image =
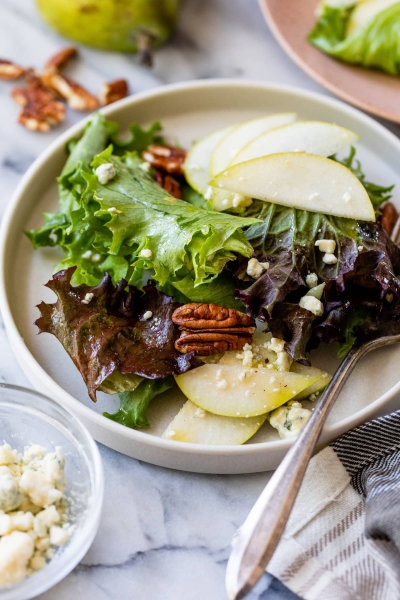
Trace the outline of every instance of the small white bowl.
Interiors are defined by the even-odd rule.
[[[50,451],[60,445],[65,456],[66,495],[69,505],[68,520],[74,527],[70,540],[56,551],[55,557],[41,570],[17,584],[9,587],[0,588],[0,600],[27,600],[41,594],[55,585],[70,573],[83,557],[91,545],[99,527],[104,491],[104,479],[101,459],[97,446],[84,426],[69,412],[52,400],[38,393],[25,388],[0,383],[0,421],[1,443],[5,441],[20,452],[29,444],[38,444]]]

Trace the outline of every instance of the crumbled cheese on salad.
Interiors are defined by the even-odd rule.
[[[315,242],[315,246],[319,247],[319,251],[326,253],[334,253],[334,252],[336,248],[336,243],[334,240],[326,239],[320,239]]]
[[[270,422],[271,426],[278,430],[279,436],[283,439],[293,438],[296,437],[307,422],[311,416],[312,412],[311,410],[303,408],[301,403],[296,401],[290,401],[287,405],[279,407],[279,408],[271,412],[270,417]]]
[[[68,541],[72,530],[67,517],[68,507],[63,493],[64,485],[64,457],[60,447],[56,447],[54,452],[46,453],[46,449],[38,445],[27,446],[22,455],[5,442],[0,448],[0,588],[18,583],[34,572],[45,567],[54,554],[53,546],[61,546]]]
[[[269,263],[267,262],[262,262],[264,263],[259,262],[256,258],[252,258],[250,259],[249,259],[246,271],[247,275],[255,279],[258,279],[269,267]]]
[[[82,301],[83,304],[89,304],[93,298],[94,297],[94,293],[86,293],[84,299]]]
[[[105,185],[110,181],[116,176],[116,169],[112,163],[105,163],[96,168],[95,173],[100,184]]]
[[[313,288],[317,286],[318,284],[318,277],[316,273],[309,273],[306,277],[306,283],[309,288]]]
[[[334,254],[330,253],[326,253],[323,257],[322,259],[325,264],[336,264],[338,261],[337,257]]]
[[[276,353],[283,352],[284,350],[285,341],[279,338],[276,338],[272,337],[270,341],[266,344],[266,348],[271,351]]]
[[[146,248],[145,248],[140,251],[139,256],[144,258],[148,258],[152,257],[152,251],[150,249]]]
[[[313,296],[306,295],[300,299],[299,306],[311,312],[317,316],[322,316],[324,312],[324,307],[322,302],[318,299]]]
[[[292,363],[292,359],[289,354],[285,351],[282,351],[277,353],[277,358],[274,364],[279,372],[288,372],[290,369]]]

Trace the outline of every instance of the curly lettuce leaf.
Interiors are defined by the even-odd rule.
[[[82,200],[82,206],[85,212],[86,229],[95,230],[93,246],[97,252],[108,255],[110,264],[116,258],[124,258],[129,264],[129,282],[138,285],[142,279],[145,271],[151,271],[153,279],[163,286],[169,284],[178,287],[185,280],[185,294],[192,299],[191,290],[216,279],[228,262],[235,260],[237,254],[249,257],[253,252],[241,228],[256,223],[256,219],[246,219],[202,209],[172,197],[147,175],[140,167],[140,160],[134,155],[128,155],[123,159],[113,155],[111,147],[93,160],[93,168],[111,161],[117,172],[116,177],[105,186],[101,185],[95,175],[86,171],[80,171],[88,184]],[[151,257],[142,257],[142,250],[151,251]],[[215,301],[210,296],[208,301]]]
[[[85,214],[81,207],[81,197],[87,183],[78,175],[83,170],[90,170],[90,165],[96,155],[102,152],[110,143],[114,144],[116,153],[129,150],[139,152],[150,144],[159,140],[158,133],[162,126],[157,122],[153,123],[146,131],[136,124],[130,124],[128,137],[122,140],[118,136],[120,127],[118,123],[105,119],[100,113],[95,113],[86,126],[82,136],[78,139],[70,141],[67,147],[69,154],[58,181],[59,201],[59,212],[55,214],[45,213],[45,221],[40,229],[26,233],[35,248],[46,246],[60,246],[68,256],[67,265],[78,264],[86,272],[91,264],[79,261],[73,263],[74,257],[79,258],[85,251],[90,251],[94,240],[94,232],[86,232],[86,225],[82,220]],[[96,270],[92,277],[88,274],[81,279],[92,286],[99,281],[104,271]],[[120,269],[115,273],[114,282],[121,278]],[[80,252],[74,251],[77,246]],[[65,265],[61,263],[60,268]]]
[[[76,266],[73,284],[97,285],[107,270],[115,284],[123,277],[138,286],[149,273],[163,289],[167,285],[170,293],[174,287],[177,296],[195,301],[216,302],[221,299],[226,305],[240,307],[240,303],[233,299],[233,282],[223,273],[226,265],[239,255],[250,257],[252,250],[241,229],[257,221],[206,210],[201,206],[203,199],[186,195],[185,200],[177,200],[160,187],[141,167],[141,162],[136,153],[158,138],[159,124],[155,124],[146,131],[133,124],[130,129],[130,136],[125,142],[117,141],[118,126],[95,114],[82,138],[71,145],[71,154],[59,180],[60,200],[60,212],[55,215],[46,215],[46,223],[37,231],[28,233],[35,247],[46,245],[59,246],[66,254],[55,270]],[[116,178],[103,187],[92,171],[103,162],[112,162],[117,170]],[[139,255],[142,249],[151,250],[151,259]],[[117,144],[117,150],[104,146],[111,141]],[[120,156],[119,151],[136,150]]]
[[[172,376],[167,378],[158,380],[143,380],[134,390],[119,394],[120,403],[120,407],[116,412],[112,414],[105,412],[102,415],[129,428],[139,428],[149,426],[147,415],[147,409],[150,402],[157,396],[176,385]]]
[[[398,25],[400,18],[400,1],[380,12],[363,26],[346,36],[347,27],[353,7],[348,8],[325,5],[315,26],[309,35],[308,40],[315,46],[327,54],[343,61],[368,67],[379,68],[388,73],[395,75],[400,74],[400,31]]]
[[[75,267],[58,273],[45,285],[57,294],[57,302],[53,304],[41,303],[38,307],[42,315],[36,322],[40,334],[46,332],[54,335],[60,341],[80,372],[87,386],[90,398],[96,401],[96,391],[116,370],[123,375],[136,375],[149,379],[158,379],[185,372],[197,364],[193,353],[184,355],[175,350],[174,344],[180,332],[171,319],[172,314],[179,305],[168,296],[158,291],[154,285],[145,285],[143,293],[123,280],[115,287],[107,273],[96,287],[85,286],[71,287],[71,280]],[[150,318],[144,317],[148,312],[152,313]]]

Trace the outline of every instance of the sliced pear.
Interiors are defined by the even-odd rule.
[[[236,208],[244,208],[251,205],[253,201],[251,198],[243,195],[234,193],[209,186],[208,190],[205,195],[206,199],[210,201],[214,210],[219,211],[223,211],[229,209]]]
[[[218,415],[232,417],[251,417],[264,414],[280,406],[317,381],[317,377],[310,374],[306,375],[288,372],[282,373],[265,368],[246,370],[241,367],[217,364],[206,364],[193,370],[176,377],[176,381],[183,393],[196,405],[206,411]]]
[[[367,192],[355,175],[343,165],[331,159],[299,152],[300,153],[280,153],[258,158],[232,166],[212,180],[211,184],[216,187],[262,200],[304,210],[367,221],[375,221],[375,213]]]
[[[266,419],[266,415],[260,415],[255,417],[245,418],[235,418],[223,416],[219,416],[205,411],[188,400],[167,428],[161,437],[171,440],[199,444],[216,445],[240,445],[244,443],[254,435],[262,425]]]
[[[245,122],[239,124],[226,134],[217,145],[212,153],[210,163],[210,174],[213,176],[219,173],[227,167],[238,152],[243,148],[252,140],[265,132],[289,123],[295,121],[296,117],[296,113],[284,113],[280,114],[275,114]]]
[[[212,153],[216,146],[235,126],[231,126],[216,131],[194,143],[187,155],[183,168],[186,178],[191,187],[204,196],[207,190],[210,178],[210,161]]]
[[[285,152],[304,152],[327,157],[337,153],[359,140],[359,135],[350,130],[330,123],[315,121],[305,121],[290,124],[269,131],[252,140],[233,158],[231,165],[243,162],[267,155]],[[218,149],[225,137],[217,147]]]
[[[359,2],[354,10],[351,14],[349,19],[346,31],[346,36],[352,35],[357,30],[371,22],[379,13],[393,5],[399,3],[399,0],[366,0]]]
[[[291,371],[300,374],[305,375],[309,374],[318,377],[318,380],[307,388],[300,392],[293,400],[299,401],[308,398],[312,394],[321,393],[327,386],[333,377],[330,374],[315,367],[308,367],[295,362],[296,363],[292,363]]]

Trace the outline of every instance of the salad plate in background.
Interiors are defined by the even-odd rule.
[[[398,101],[400,90],[400,76],[386,73],[380,70],[354,65],[332,57],[313,46],[307,38],[314,29],[318,20],[318,8],[323,3],[318,0],[288,0],[282,3],[278,0],[259,0],[260,5],[269,26],[274,36],[282,47],[298,66],[319,83],[336,95],[350,103],[379,117],[400,123],[400,109]],[[361,4],[371,3],[380,8],[387,9],[393,2],[382,0],[369,0]],[[340,3],[333,0],[327,0],[327,4],[345,7],[357,3],[350,0],[344,0]],[[363,10],[361,17],[376,14],[371,10]],[[325,41],[329,47],[328,37]],[[389,51],[385,48],[383,55]]]
[[[56,247],[41,248],[35,251],[22,231],[37,230],[42,224],[42,212],[57,212],[57,191],[55,179],[60,173],[66,160],[65,143],[81,134],[84,125],[80,124],[60,138],[33,166],[25,177],[16,193],[2,229],[2,309],[11,343],[24,370],[34,385],[74,411],[85,421],[96,439],[131,456],[168,467],[204,472],[228,473],[266,470],[276,466],[289,446],[290,440],[280,440],[275,429],[263,425],[245,446],[182,443],[162,436],[186,400],[175,388],[154,399],[149,406],[147,417],[150,423],[149,428],[131,429],[104,417],[102,413],[115,414],[118,410],[118,398],[99,392],[96,405],[89,397],[82,379],[60,344],[53,336],[42,335],[38,338],[33,323],[38,317],[36,306],[42,301],[54,302],[54,294],[43,287],[54,271],[54,266],[64,257]],[[123,131],[133,121],[147,127],[156,120],[162,122],[164,135],[170,140],[177,140],[185,148],[190,148],[194,141],[223,128],[254,119],[268,119],[277,114],[297,114],[298,121],[323,121],[356,132],[360,139],[356,141],[357,153],[368,179],[382,186],[400,185],[396,170],[400,147],[398,140],[379,125],[355,110],[321,96],[256,83],[217,82],[182,84],[130,98],[104,111],[107,118],[119,122]],[[321,442],[325,442],[379,411],[389,410],[387,404],[396,394],[398,383],[395,366],[398,357],[396,349],[384,350],[363,362],[344,391],[327,424]],[[311,364],[332,373],[338,363],[336,356],[337,348],[320,348],[312,353]],[[115,159],[108,155],[96,167]],[[396,187],[393,193],[393,201],[399,205]],[[205,368],[211,371],[216,366],[208,363]],[[221,366],[224,372],[233,366]],[[328,144],[327,154],[333,154]],[[194,370],[183,375],[186,379]],[[290,123],[276,125],[290,127]],[[179,385],[186,392],[185,385]]]

